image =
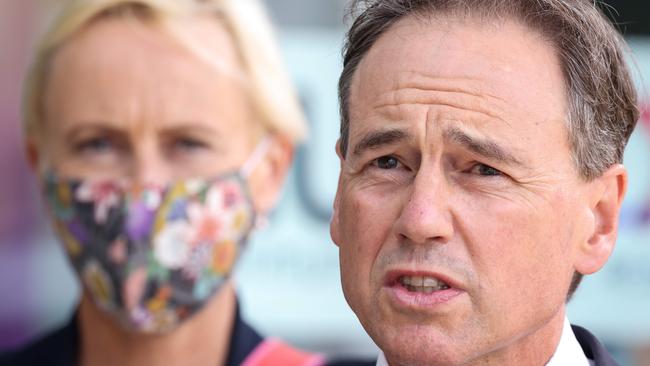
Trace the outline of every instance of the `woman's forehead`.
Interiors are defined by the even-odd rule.
[[[46,119],[62,128],[71,123],[77,124],[84,121],[107,122],[118,128],[146,120],[150,127],[175,128],[189,124],[197,124],[220,129],[227,128],[229,124],[250,120],[248,95],[238,79],[207,62],[181,46],[166,32],[155,26],[117,18],[98,21],[70,40],[54,58],[46,89],[45,102]],[[219,23],[207,19],[185,34],[209,45],[204,48],[204,56],[217,58],[223,67],[239,69],[239,62],[229,35]]]
[[[126,61],[139,53],[156,57],[185,54],[196,58],[209,65],[218,65],[223,68],[217,71],[228,73],[242,72],[236,44],[226,26],[217,17],[207,16],[194,16],[186,18],[167,19],[158,21],[143,19],[133,16],[114,16],[98,17],[69,38],[59,49],[53,58],[57,59],[69,57],[79,60],[91,59],[95,63],[98,58],[106,58],[112,55],[123,56],[122,60]]]

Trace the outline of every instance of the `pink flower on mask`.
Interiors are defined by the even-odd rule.
[[[206,195],[205,203],[201,204],[198,202],[192,202],[188,205],[187,212],[191,227],[195,230],[190,241],[194,245],[207,242],[212,243],[216,241],[221,234],[224,224],[224,220],[228,218],[228,213],[225,209],[224,194],[218,189],[209,189]]]
[[[240,186],[232,182],[228,182],[223,184],[223,202],[225,208],[229,208],[242,201],[242,194]]]
[[[107,256],[112,262],[116,264],[120,264],[124,263],[127,259],[127,243],[123,240],[118,238],[108,247],[107,252]]]
[[[135,308],[139,303],[141,299],[144,292],[147,280],[147,269],[143,267],[144,268],[139,268],[130,273],[126,281],[125,281],[122,294],[124,303],[127,310],[131,310]]]
[[[107,220],[110,209],[117,206],[120,202],[120,191],[117,184],[110,182],[93,182],[82,184],[77,190],[75,195],[78,200],[82,202],[94,203],[95,207],[94,216],[94,220],[98,223],[103,223]]]

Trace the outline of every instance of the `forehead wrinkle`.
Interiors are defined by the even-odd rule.
[[[440,77],[425,75],[415,71],[405,71],[394,78],[394,87],[376,96],[373,108],[379,109],[409,105],[438,106],[460,110],[474,114],[483,115],[483,118],[495,119],[509,125],[504,116],[504,100],[490,92],[486,86],[482,85],[481,81],[467,77]]]

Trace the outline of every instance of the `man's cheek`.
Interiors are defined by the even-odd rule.
[[[385,233],[389,231],[392,226],[392,220],[390,219],[389,208],[387,204],[387,199],[365,194],[359,194],[353,200],[351,206],[351,216],[348,222],[351,227],[351,231],[355,232],[355,237],[359,240],[358,244],[362,246],[361,250],[365,252],[364,255],[369,255],[368,251],[378,251],[385,238]]]
[[[356,272],[355,276],[366,283],[371,275],[373,264],[384,242],[392,224],[385,214],[385,201],[357,191],[357,194],[346,197],[345,209],[340,218],[340,223],[343,228],[342,233],[342,240],[346,243],[345,254],[346,265],[351,267],[350,271]]]

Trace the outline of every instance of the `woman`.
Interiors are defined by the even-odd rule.
[[[302,352],[277,342],[265,341],[240,319],[235,294],[229,275],[250,231],[273,207],[290,164],[295,145],[307,132],[296,98],[283,71],[265,17],[255,2],[239,0],[74,0],[62,12],[42,42],[29,76],[25,104],[25,125],[28,156],[44,188],[50,217],[83,289],[76,315],[69,325],[4,360],[7,364],[156,365],[322,365],[322,357]]]

